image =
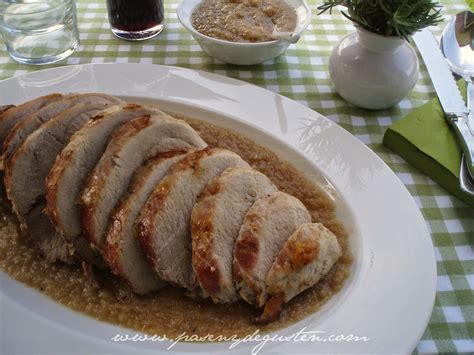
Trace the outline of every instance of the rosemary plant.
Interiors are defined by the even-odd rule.
[[[331,12],[333,8],[340,5],[347,8],[347,12],[341,12],[344,16],[360,26],[372,32],[386,36],[396,36],[405,38],[426,27],[434,25],[442,21],[441,10],[441,5],[431,0],[325,0],[318,8],[320,14],[329,10]]]

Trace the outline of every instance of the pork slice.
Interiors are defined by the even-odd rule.
[[[44,124],[30,135],[15,152],[5,170],[5,183],[7,194],[12,203],[13,209],[16,213],[21,224],[28,229],[34,238],[40,238],[38,244],[49,261],[58,253],[54,252],[60,246],[69,248],[68,254],[74,254],[84,261],[100,265],[100,259],[87,243],[76,241],[66,243],[58,232],[48,232],[56,229],[47,215],[36,218],[25,218],[38,201],[44,201],[45,190],[45,179],[51,168],[57,156],[69,140],[72,134],[76,131],[96,113],[104,109],[109,104],[101,103],[75,105]],[[39,231],[47,231],[47,235],[40,235]],[[25,219],[29,221],[25,226]],[[42,202],[43,209],[46,203]]]
[[[12,203],[13,208],[20,220],[25,216],[40,197],[45,195],[45,179],[54,163],[56,158],[69,141],[72,134],[85,124],[93,115],[108,106],[108,103],[88,103],[76,105],[64,111],[44,124],[26,138],[11,158],[9,164],[5,165],[5,175],[4,179],[7,195]]]
[[[0,146],[2,146],[5,139],[12,128],[18,123],[24,120],[28,116],[55,101],[57,101],[63,98],[63,95],[59,94],[52,94],[40,97],[24,103],[20,105],[14,107],[0,114]]]
[[[192,211],[191,221],[192,243],[192,265],[200,286],[212,299],[216,303],[227,303],[235,301],[239,298],[233,282],[233,254],[234,244],[244,220],[245,215],[256,200],[270,195],[278,191],[277,187],[263,174],[251,168],[243,167],[226,169],[222,174],[209,183],[201,194]]]
[[[154,269],[161,278],[175,285],[183,287],[193,292],[199,288],[196,284],[196,277],[192,268],[191,249],[191,236],[190,223],[192,210],[200,193],[211,180],[222,173],[226,169],[232,167],[248,167],[247,163],[238,155],[225,149],[207,148],[194,152],[176,164],[156,187],[141,212],[137,220],[137,236],[141,246]]]
[[[156,156],[150,159],[142,166],[136,170],[126,194],[115,209],[111,219],[110,226],[102,248],[104,258],[115,274],[122,278],[137,294],[144,294],[162,288],[165,284],[151,268],[138,244],[135,234],[135,220],[155,187],[174,164],[185,157],[188,150],[177,150],[164,153],[160,153]]]
[[[206,144],[194,130],[185,122],[168,116],[151,116],[147,115],[133,119],[122,126],[114,133],[103,155],[91,173],[80,197],[82,208],[82,222],[84,233],[91,243],[101,250],[111,212],[127,190],[133,173],[146,159],[155,154],[176,149],[207,146]]]
[[[266,278],[266,285],[270,299],[266,302],[264,311],[262,315],[258,320],[259,323],[267,323],[275,320],[280,316],[282,305],[287,302],[300,293],[318,283],[330,270],[342,255],[342,251],[335,235],[329,230],[319,223],[308,223],[300,226],[285,243],[282,249],[279,253]]]
[[[4,165],[8,164],[15,151],[22,143],[30,133],[34,132],[38,128],[44,123],[48,121],[62,112],[78,104],[91,103],[104,103],[109,105],[122,104],[125,102],[115,97],[109,95],[96,93],[88,93],[86,94],[82,94],[70,95],[47,105],[31,114],[16,124],[11,129],[3,143],[3,153]]]
[[[64,238],[70,242],[83,239],[81,220],[81,205],[77,203],[87,178],[102,156],[105,150],[113,132],[123,124],[139,116],[146,115],[165,115],[160,110],[150,107],[131,104],[129,105],[116,105],[100,112],[96,115],[71,137],[70,141],[57,158],[46,179],[46,198],[47,202],[46,211],[58,230]]]
[[[274,261],[288,239],[301,224],[311,222],[311,218],[306,208],[298,199],[283,192],[277,192],[271,196],[257,200],[246,215],[234,248],[234,278],[238,292],[244,300],[259,307],[264,305],[268,297],[265,280]]]

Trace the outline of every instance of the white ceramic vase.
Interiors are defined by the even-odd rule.
[[[369,109],[383,109],[391,107],[403,99],[413,88],[418,80],[419,72],[419,65],[416,53],[407,41],[398,37],[391,37],[379,35],[358,27],[357,31],[344,37],[333,50],[329,62],[329,69],[331,77],[337,91],[344,99],[357,106]]]

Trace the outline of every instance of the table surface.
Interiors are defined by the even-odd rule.
[[[286,54],[275,60],[251,67],[240,67],[228,65],[213,59],[203,52],[199,46],[179,23],[175,11],[178,1],[174,0],[165,1],[166,25],[164,32],[154,39],[138,43],[125,42],[116,38],[110,33],[104,1],[77,0],[77,8],[81,43],[73,55],[54,66],[89,63],[149,63],[170,65],[202,70],[224,75],[246,81],[266,88],[309,106],[343,127],[368,146],[392,168],[405,185],[423,214],[430,230],[435,248],[438,272],[436,301],[431,319],[423,337],[417,347],[417,352],[474,352],[474,251],[474,210],[452,195],[382,145],[383,134],[392,123],[435,96],[434,90],[425,67],[421,61],[419,82],[408,97],[391,109],[378,111],[368,111],[350,105],[337,95],[328,74],[328,60],[332,47],[345,35],[354,30],[353,26],[336,11],[331,15],[314,16],[312,23],[305,32],[298,44],[290,47]],[[0,41],[0,80],[52,66],[37,67],[17,64],[9,58],[4,45]],[[455,13],[467,7],[462,0],[445,0],[443,13],[447,20]],[[317,13],[315,2],[311,1],[313,14]],[[432,29],[436,34],[440,33],[442,26]]]

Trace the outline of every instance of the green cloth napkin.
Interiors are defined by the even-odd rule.
[[[436,98],[413,111],[407,116],[393,124],[385,133],[383,143],[388,147],[422,172],[430,177],[440,185],[472,207],[474,207],[474,197],[469,195],[462,191],[459,185],[459,171],[461,162],[462,150],[455,134],[446,120],[438,98]],[[465,98],[466,88],[464,81],[460,81],[459,86]]]

